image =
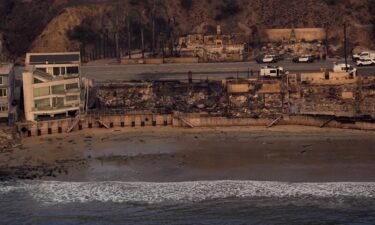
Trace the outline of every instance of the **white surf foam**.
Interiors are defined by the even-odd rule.
[[[266,197],[275,198],[341,198],[345,197],[362,198],[375,198],[375,183],[293,183],[271,182],[249,181],[204,181],[172,183],[119,182],[46,182],[35,181],[31,182],[19,183],[16,186],[10,186],[0,187],[0,193],[4,193],[12,191],[25,191],[38,201],[51,204],[58,203],[81,203],[99,201],[97,202],[132,203],[156,203],[182,201],[192,201],[194,202],[206,200],[229,198],[233,197],[238,198]]]

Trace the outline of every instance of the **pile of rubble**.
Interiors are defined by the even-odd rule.
[[[351,116],[355,114],[356,110],[356,102],[353,94],[356,90],[356,87],[352,85],[342,85],[338,86],[326,86],[304,87],[302,90],[302,95],[303,99],[302,106],[302,111],[307,112],[316,112],[319,114],[334,113],[338,115],[342,115]]]
[[[282,106],[282,98],[280,93],[257,93],[263,85],[260,85],[257,90],[238,94],[228,94],[225,86],[220,81],[203,81],[190,83],[177,81],[156,81],[152,83],[134,83],[118,84],[114,85],[110,84],[99,87],[96,95],[97,109],[102,110],[141,111],[147,111],[157,113],[171,113],[175,112],[190,113],[201,113],[230,116],[233,117],[266,117],[270,114],[280,113]]]
[[[126,83],[124,84],[110,84],[102,86],[97,90],[96,96],[98,101],[97,108],[102,109],[110,109],[123,108],[129,110],[146,110],[154,106],[154,98],[152,90],[152,84],[146,83]]]
[[[360,102],[359,110],[362,114],[370,116],[375,119],[375,77],[368,77],[365,79],[363,79],[361,87],[361,96],[359,96],[360,99],[359,104]]]
[[[233,117],[243,117],[262,118],[273,117],[274,115],[282,113],[284,109],[283,110],[284,95],[280,88],[276,87],[281,81],[270,82],[260,82],[256,81],[255,83],[252,83],[253,89],[248,92],[232,94],[229,95],[230,105],[229,115]],[[268,90],[270,86],[272,90]]]
[[[16,139],[14,137],[13,130],[9,128],[0,128],[0,153],[8,152],[16,143]]]
[[[297,56],[299,56],[305,54],[310,54],[314,56],[318,59],[323,58],[325,54],[325,46],[321,41],[309,42],[305,42],[301,41],[295,42],[283,41],[281,42],[273,43],[269,43],[261,48],[261,53],[263,54],[267,54],[272,53],[281,57],[282,58],[291,58]]]
[[[221,83],[216,81],[204,81],[197,83],[185,83],[178,81],[154,81],[156,82],[144,84],[142,83],[126,84],[106,85],[99,87],[96,94],[97,107],[95,108],[108,110],[113,109],[123,109],[127,111],[148,111],[158,113],[172,113],[173,111],[177,111],[187,113],[197,113],[201,112],[212,113],[223,113],[223,111],[226,107],[226,100]]]
[[[145,111],[154,113],[171,114],[175,112],[188,113],[197,113],[224,116],[238,118],[268,118],[285,113],[311,115],[328,115],[346,117],[353,117],[367,115],[375,119],[375,78],[366,78],[362,80],[356,77],[349,78],[344,74],[337,73],[330,78],[325,78],[324,74],[314,74],[313,80],[303,79],[298,80],[296,75],[290,75],[290,79],[267,80],[249,79],[240,80],[236,79],[221,81],[205,81],[193,82],[171,81],[138,82],[130,83],[101,85],[97,88],[96,99],[96,109],[105,111],[112,110],[124,112],[137,111]]]

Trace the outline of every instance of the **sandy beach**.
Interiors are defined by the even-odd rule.
[[[280,126],[269,129],[258,127],[204,128],[193,129],[173,128],[148,128],[108,130],[98,129],[67,134],[24,139],[21,145],[8,152],[0,153],[0,174],[3,179],[10,178],[70,181],[132,181],[169,182],[207,180],[248,180],[302,182],[368,182],[375,181],[375,147],[375,133],[351,130],[321,129],[312,127],[290,126]]]

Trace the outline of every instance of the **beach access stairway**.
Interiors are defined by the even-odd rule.
[[[268,126],[267,124],[267,128],[271,128],[271,127],[275,126],[283,120],[283,116],[282,115],[280,116],[276,119],[272,121]]]
[[[175,117],[180,120],[184,124],[191,128],[194,128],[194,125],[184,118],[178,115],[178,116]]]

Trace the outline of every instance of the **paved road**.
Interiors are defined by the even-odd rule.
[[[151,65],[114,65],[82,66],[82,72],[84,76],[98,81],[115,80],[142,80],[179,79],[187,79],[187,72],[192,70],[194,79],[207,79],[205,78],[221,80],[230,77],[242,77],[248,77],[248,71],[253,70],[255,76],[261,65],[254,62],[238,62],[236,63],[211,63],[189,64],[173,64]],[[289,61],[282,61],[276,64],[291,72],[316,72],[320,71],[320,68],[325,67],[332,70],[333,64],[333,60],[328,60],[309,64],[296,64]],[[358,68],[359,73],[368,76],[375,76],[375,66],[369,67]]]

